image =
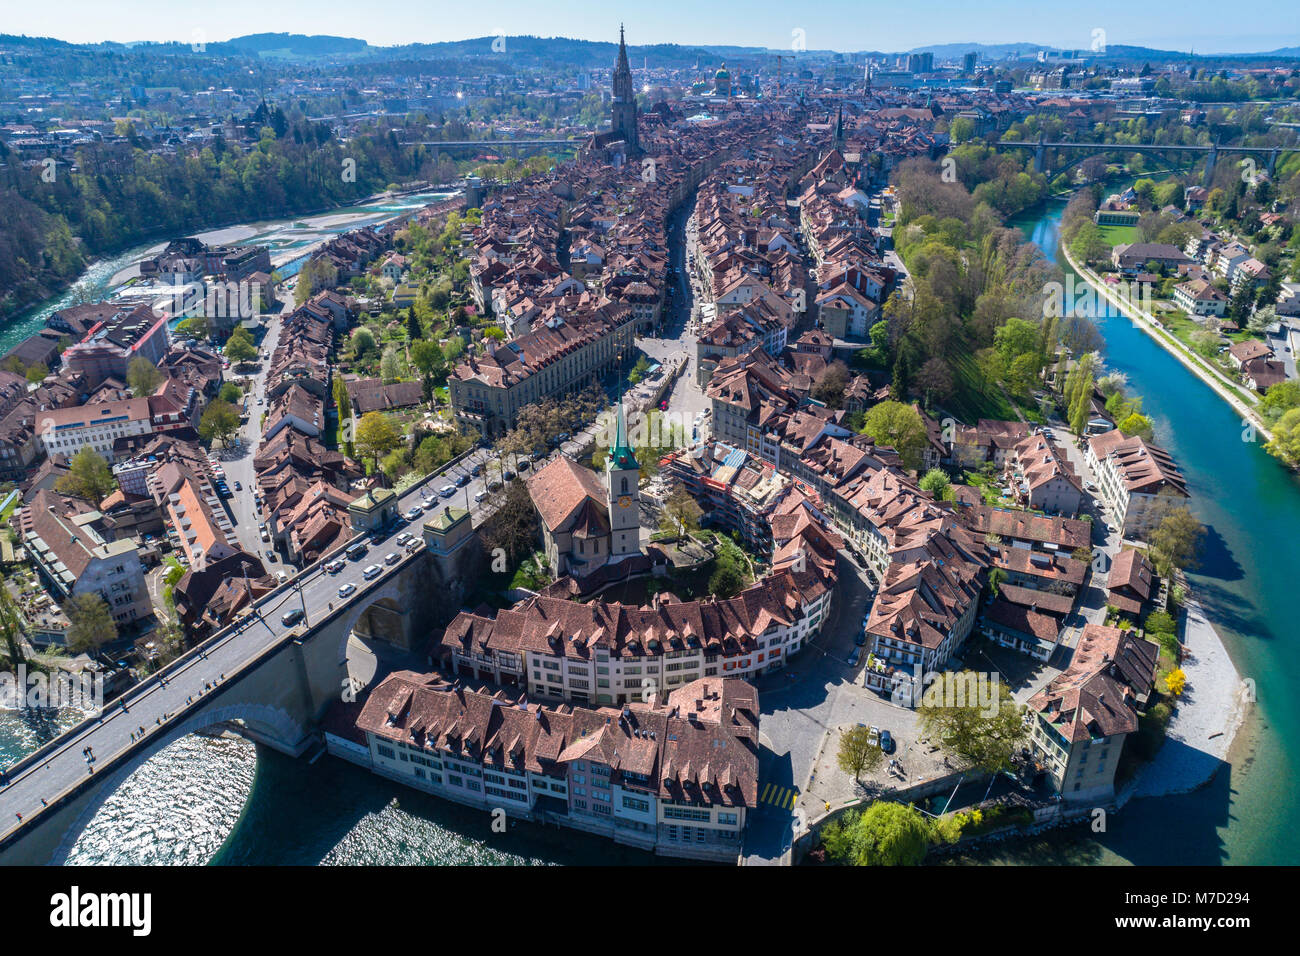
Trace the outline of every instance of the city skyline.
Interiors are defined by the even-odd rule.
[[[378,15],[357,18],[354,7],[339,0],[289,0],[270,10],[249,0],[234,0],[210,19],[199,13],[182,17],[160,0],[125,0],[110,11],[102,5],[76,0],[62,8],[69,15],[54,23],[38,8],[19,8],[6,15],[5,33],[46,36],[77,43],[121,42],[215,42],[254,33],[320,34],[362,39],[377,47],[455,41],[499,34],[549,36],[609,42],[624,22],[632,46],[666,43],[707,46],[732,45],[779,49],[802,43],[805,50],[904,52],[922,47],[953,43],[987,44],[1032,43],[1046,47],[1089,50],[1100,43],[1209,54],[1266,53],[1300,44],[1300,31],[1232,34],[1195,28],[1198,23],[1218,23],[1218,9],[1204,0],[1190,0],[1168,32],[1156,33],[1145,23],[1130,23],[1130,9],[1115,0],[1104,0],[1085,9],[1039,9],[1032,24],[1020,25],[1011,0],[995,0],[976,9],[940,0],[911,5],[902,13],[883,3],[849,4],[838,0],[794,11],[768,0],[744,6],[720,5],[700,9],[678,0],[667,0],[652,10],[595,8],[579,0],[560,0],[543,10],[512,0],[459,10],[452,25],[438,6],[410,8],[394,4],[380,5]],[[1290,5],[1277,0],[1266,0],[1253,10],[1283,26]],[[246,23],[247,29],[231,28],[231,23]]]

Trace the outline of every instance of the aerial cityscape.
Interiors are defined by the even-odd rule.
[[[1292,11],[1266,3],[1251,35],[1134,33],[1124,9],[1036,21],[1027,4],[998,4],[998,21],[899,21],[861,34],[858,9],[834,3],[757,31],[744,14],[602,10],[590,20],[572,3],[544,24],[490,3],[454,29],[425,16],[372,32],[325,2],[320,20],[246,13],[244,31],[139,0],[110,22],[11,23],[0,41],[0,864],[353,864],[687,866],[1289,865],[1300,860],[1294,585],[1300,574],[1300,28]]]

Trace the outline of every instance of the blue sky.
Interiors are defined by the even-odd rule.
[[[597,40],[616,38],[619,20],[626,21],[629,40],[635,43],[726,44],[790,48],[795,30],[803,30],[808,49],[901,51],[927,44],[954,42],[1032,42],[1054,47],[1091,49],[1095,30],[1105,30],[1105,42],[1211,53],[1257,51],[1300,45],[1300,8],[1294,0],[1256,0],[1238,9],[1249,16],[1225,16],[1224,0],[1175,0],[1137,5],[1128,0],[1095,0],[1086,4],[1024,0],[986,0],[977,4],[955,0],[821,0],[801,4],[771,0],[646,0],[624,4],[571,0],[475,0],[397,3],[384,0],[226,0],[217,3],[180,0],[63,0],[55,3],[7,2],[0,32],[55,37],[72,41],[191,40],[197,30],[210,42],[254,32],[322,33],[363,38],[376,45],[461,39],[504,31],[510,34],[558,35]]]

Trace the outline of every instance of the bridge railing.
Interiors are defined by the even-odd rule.
[[[229,638],[236,637],[247,627],[259,620],[259,615],[252,612],[280,598],[299,585],[302,579],[321,571],[323,564],[343,554],[352,543],[350,539],[338,547],[326,553],[253,602],[240,616],[164,666],[133,685],[102,710],[90,715],[4,770],[5,778],[11,779],[21,775],[24,770],[49,758],[79,736],[100,723],[104,711],[111,707],[125,707],[165,679],[170,678]],[[405,495],[418,490],[464,461],[482,448],[476,445],[411,485],[402,493]],[[375,584],[385,579],[389,573],[405,566],[405,557],[398,564],[384,569],[385,573],[367,584]],[[358,595],[365,593],[368,589],[358,590]]]

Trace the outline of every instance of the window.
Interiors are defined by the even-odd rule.
[[[622,801],[623,808],[639,812],[648,812],[649,808],[649,801],[628,796],[623,796]]]

